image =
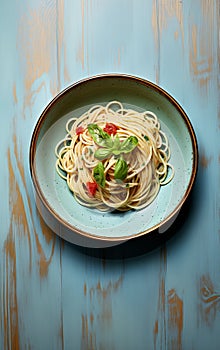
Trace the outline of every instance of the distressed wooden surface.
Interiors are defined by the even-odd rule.
[[[0,273],[1,277],[0,296],[0,349],[9,350],[37,349],[42,350],[79,349],[122,350],[126,349],[215,350],[220,349],[220,241],[219,218],[219,165],[220,161],[219,138],[219,4],[218,0],[80,0],[31,0],[15,1],[1,1],[0,22],[1,31],[0,52],[1,62],[0,119],[1,172],[0,189],[1,202],[0,213],[0,254],[1,258]],[[28,166],[28,153],[31,134],[39,115],[53,96],[71,83],[88,76],[108,72],[118,72],[137,75],[157,83],[176,98],[190,117],[198,138],[200,160],[197,181],[192,195],[183,214],[181,214],[173,237],[157,249],[150,252],[142,240],[127,248],[112,251],[107,255],[103,252],[81,249],[63,241],[46,227],[36,210]]]

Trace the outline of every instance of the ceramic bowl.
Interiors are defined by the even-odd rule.
[[[45,109],[37,122],[31,139],[30,150],[30,171],[36,195],[36,202],[40,213],[48,226],[58,235],[68,241],[78,245],[96,248],[113,246],[156,230],[162,235],[168,229],[175,219],[188,196],[194,184],[198,165],[198,153],[196,137],[191,122],[182,108],[173,97],[161,88],[153,83],[137,77],[117,74],[106,74],[100,76],[96,76],[82,80],[70,86],[56,96]],[[54,151],[56,145],[65,135],[65,124],[70,117],[80,115],[95,104],[105,104],[113,100],[119,100],[126,106],[139,110],[151,110],[157,115],[169,140],[171,151],[171,162],[175,169],[175,175],[172,181],[161,188],[157,197],[149,206],[139,211],[116,212],[109,212],[105,213],[82,206],[75,201],[65,182],[57,173],[55,167],[56,157]]]

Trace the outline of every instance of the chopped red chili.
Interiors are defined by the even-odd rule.
[[[106,123],[106,125],[103,130],[109,134],[111,135],[111,134],[115,135],[117,132],[118,127],[114,124],[112,123]]]
[[[87,182],[86,186],[87,186],[88,193],[90,196],[94,196],[98,187],[97,183],[95,182]]]

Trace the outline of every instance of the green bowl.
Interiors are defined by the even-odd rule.
[[[196,137],[192,126],[186,114],[176,100],[160,87],[146,80],[133,76],[114,74],[106,74],[104,75],[96,76],[82,80],[70,86],[56,96],[44,110],[35,127],[30,144],[30,171],[36,195],[36,202],[40,213],[48,226],[58,235],[68,241],[78,245],[89,247],[109,247],[139,236],[145,235],[153,231],[164,233],[172,224],[189,194],[195,181],[198,163],[198,151]],[[65,181],[58,176],[55,167],[56,158],[54,151],[56,145],[65,135],[65,124],[70,117],[80,115],[95,104],[105,104],[113,100],[119,100],[126,106],[140,111],[145,110],[151,110],[157,115],[169,140],[171,151],[170,163],[175,167],[175,175],[172,181],[161,188],[157,197],[148,207],[138,211],[117,212],[113,211],[104,213],[96,210],[84,207],[77,203],[69,190]]]

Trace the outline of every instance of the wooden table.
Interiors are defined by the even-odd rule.
[[[0,189],[1,202],[0,211],[1,300],[0,317],[0,349],[27,350],[93,349],[106,350],[153,349],[216,350],[220,348],[220,242],[219,219],[219,63],[219,0],[58,0],[2,1],[0,15],[1,39],[0,46],[1,68],[0,119],[1,172]],[[194,190],[172,231],[172,238],[151,251],[143,239],[109,251],[81,248],[65,242],[54,234],[43,222],[36,209],[29,169],[29,148],[32,131],[41,113],[50,100],[59,92],[72,83],[89,76],[112,72],[124,73],[142,77],[156,83],[170,93],[182,106],[188,114],[197,135],[200,157],[198,173]]]

